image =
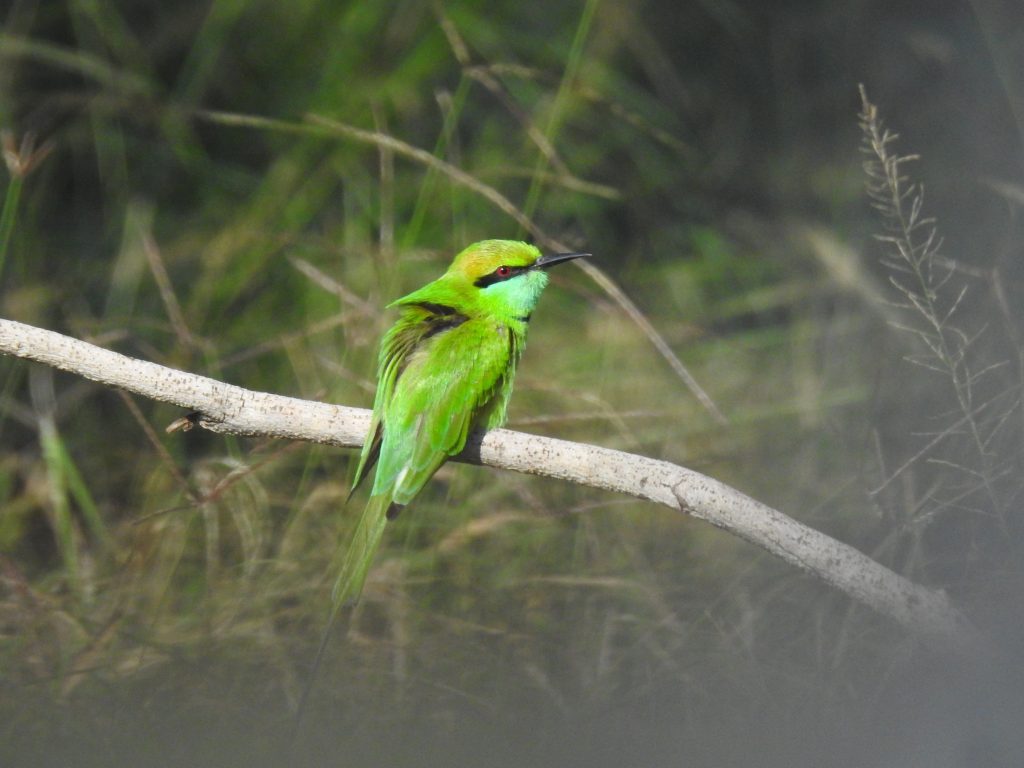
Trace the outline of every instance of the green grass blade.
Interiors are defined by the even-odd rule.
[[[39,437],[46,471],[51,513],[51,523],[62,562],[65,578],[71,591],[76,597],[81,598],[83,593],[80,562],[74,521],[72,517],[67,484],[67,467],[66,454],[55,425],[50,417],[44,415],[39,422]]]
[[[23,185],[23,179],[19,176],[13,174],[6,190],[3,208],[0,214],[0,277],[2,277],[9,246],[14,229],[17,210]]]

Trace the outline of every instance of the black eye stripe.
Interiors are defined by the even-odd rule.
[[[493,284],[511,279],[525,272],[529,271],[530,267],[522,266],[511,266],[501,265],[509,270],[508,274],[499,276],[498,271],[503,268],[501,266],[493,272],[477,279],[473,284],[477,287],[484,288]]]

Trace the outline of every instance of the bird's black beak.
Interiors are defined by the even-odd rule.
[[[557,264],[583,257],[588,257],[593,254],[588,253],[563,253],[559,254],[542,255],[533,265],[533,268],[547,269]]]

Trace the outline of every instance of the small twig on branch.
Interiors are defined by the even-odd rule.
[[[456,460],[556,478],[649,500],[708,522],[761,547],[895,621],[934,645],[964,649],[983,647],[975,631],[943,593],[917,585],[876,562],[859,551],[754,500],[721,482],[674,464],[605,448],[532,435],[502,429],[471,437],[465,451]],[[200,414],[188,417],[189,422],[220,433],[277,437],[352,447],[360,447],[369,424],[369,411],[258,392],[129,357],[60,334],[0,318],[0,353],[33,360],[156,400],[172,403]]]

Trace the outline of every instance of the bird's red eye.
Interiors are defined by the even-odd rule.
[[[503,265],[498,267],[495,272],[496,275],[500,277],[508,277],[511,273],[511,268]]]

